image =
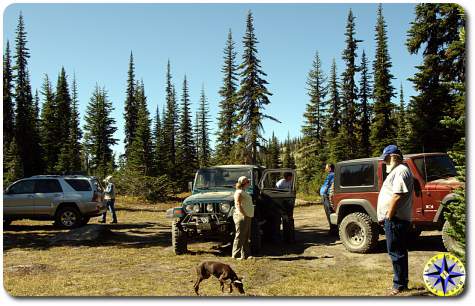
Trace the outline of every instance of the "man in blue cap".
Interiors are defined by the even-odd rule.
[[[387,250],[392,262],[394,275],[393,282],[393,288],[389,295],[396,295],[403,291],[408,289],[408,261],[407,238],[411,223],[412,214],[413,176],[409,168],[403,164],[403,155],[396,145],[390,145],[384,148],[381,158],[386,166],[386,171],[388,174],[382,186],[378,197],[377,210],[378,221],[384,223],[384,227],[387,245]]]

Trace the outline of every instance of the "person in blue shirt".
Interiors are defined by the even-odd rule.
[[[323,184],[320,189],[320,194],[322,198],[325,212],[330,228],[330,233],[332,234],[336,233],[336,226],[331,224],[330,219],[330,214],[334,212],[334,211],[330,203],[329,195],[331,186],[332,186],[334,179],[334,164],[326,164],[325,170],[328,174]]]

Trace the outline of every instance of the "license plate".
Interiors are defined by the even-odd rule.
[[[211,230],[211,224],[209,223],[203,223],[199,225],[199,228],[203,230]]]

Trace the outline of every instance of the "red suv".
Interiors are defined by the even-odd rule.
[[[360,253],[370,252],[376,245],[382,228],[378,224],[376,210],[379,191],[386,176],[386,166],[382,161],[379,157],[345,161],[337,163],[335,168],[334,191],[330,201],[334,209],[334,213],[330,214],[330,224],[338,226],[340,239],[348,251]],[[412,232],[415,237],[423,230],[440,230],[447,227],[444,218],[444,205],[454,199],[453,189],[461,186],[460,182],[456,180],[456,170],[452,161],[446,153],[425,153],[404,155],[404,162],[410,169],[414,176],[413,215],[413,225]],[[442,235],[446,248],[451,241],[444,230]]]

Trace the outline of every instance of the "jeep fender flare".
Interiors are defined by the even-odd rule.
[[[445,204],[446,204],[451,201],[455,200],[456,196],[454,193],[449,193],[442,199],[437,211],[433,219],[434,224],[435,223],[442,222],[444,219],[443,210],[444,212]]]
[[[362,199],[346,199],[341,201],[340,200],[336,213],[337,217],[338,215],[338,219],[337,223],[339,224],[343,218],[343,211],[350,207],[351,206],[353,207],[358,206],[362,208],[370,217],[372,221],[377,223],[378,222],[377,215],[376,211],[368,200]]]

